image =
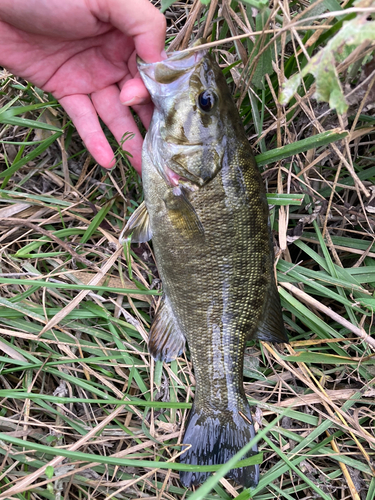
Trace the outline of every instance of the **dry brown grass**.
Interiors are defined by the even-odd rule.
[[[0,196],[0,351],[0,434],[2,465],[0,472],[0,499],[84,499],[184,499],[192,495],[179,484],[175,461],[179,454],[187,411],[194,394],[194,377],[188,353],[171,364],[154,363],[146,349],[147,332],[159,299],[160,284],[150,245],[144,244],[125,255],[117,240],[125,217],[143,197],[138,177],[119,154],[116,169],[106,174],[89,157],[72,125],[34,158],[35,144],[19,144],[28,141],[49,141],[53,132],[23,126],[22,117],[61,127],[69,121],[63,110],[48,103],[49,97],[3,71],[0,82],[0,110],[18,95],[17,106],[44,102],[46,107],[21,114],[19,124],[0,123],[0,166],[3,171],[15,165],[12,175],[3,175]],[[176,2],[166,13],[171,50],[184,49],[194,39],[207,36],[232,88],[269,191],[280,195],[271,211],[276,246],[279,287],[291,344],[282,349],[263,343],[249,344],[245,359],[245,387],[260,431],[288,407],[290,412],[278,422],[259,445],[264,455],[261,484],[250,493],[223,479],[212,491],[197,493],[194,499],[300,499],[310,498],[372,500],[375,496],[374,457],[374,340],[372,334],[373,288],[375,282],[374,213],[374,79],[373,44],[367,43],[347,53],[337,67],[349,105],[348,113],[339,115],[314,99],[315,85],[313,77],[306,77],[302,89],[286,107],[278,102],[281,86],[334,36],[339,15],[327,11],[328,2],[272,2],[259,30],[251,6],[213,0],[208,8],[196,1]],[[276,161],[277,148],[296,146],[292,155]],[[341,139],[321,145],[319,139],[332,129]],[[354,12],[373,5],[368,2],[354,6],[345,0],[340,6]],[[288,194],[304,194],[303,203],[288,204]],[[268,151],[272,155],[266,167],[261,160]],[[258,72],[259,65],[268,71],[262,79]],[[299,23],[304,15],[309,18],[304,25]],[[70,450],[68,459],[60,454]]]

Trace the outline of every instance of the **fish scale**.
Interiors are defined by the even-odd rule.
[[[122,237],[132,235],[132,241],[141,242],[151,237],[158,269],[163,285],[164,301],[155,318],[150,332],[149,349],[156,360],[170,361],[182,353],[186,338],[192,361],[196,382],[195,395],[183,441],[188,446],[180,458],[181,463],[206,465],[225,463],[255,435],[250,411],[243,387],[243,361],[247,339],[259,339],[274,342],[286,342],[287,338],[282,319],[280,303],[274,277],[272,247],[265,190],[239,116],[222,73],[208,52],[203,50],[191,55],[172,54],[165,62],[151,64],[139,63],[139,69],[156,107],[143,149],[143,179],[145,202],[129,220]],[[259,477],[259,466],[255,465],[231,470],[227,476],[247,487],[257,485]],[[199,484],[209,476],[207,472],[180,472],[181,482],[188,487]],[[258,452],[255,444],[247,456]],[[202,95],[202,110],[199,103]]]

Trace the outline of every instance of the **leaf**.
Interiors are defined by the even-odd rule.
[[[46,140],[25,156],[19,160],[13,163],[12,166],[0,173],[0,178],[4,178],[8,177],[12,175],[23,166],[38,156],[43,152],[56,140],[61,136],[61,132],[57,132],[48,138]]]
[[[315,0],[310,0],[310,6],[309,10],[302,15],[301,19],[314,17],[318,16],[327,10],[333,11],[335,10],[339,11],[342,10],[339,4],[336,0],[325,0],[321,1]],[[306,22],[311,24],[311,20]]]
[[[303,77],[310,73],[315,77],[316,83],[316,92],[315,96],[318,101],[328,102],[332,109],[336,109],[339,114],[343,113],[349,108],[344,96],[336,67],[336,63],[342,61],[354,49],[366,41],[371,41],[375,40],[375,21],[367,21],[367,14],[357,16],[355,19],[345,22],[339,32],[328,42],[326,46],[317,53],[303,69],[300,74],[295,75],[284,84],[280,99],[281,104],[287,104],[296,91],[298,86],[301,82]]]
[[[7,116],[6,114],[0,114],[0,123],[1,123],[23,127],[41,129],[53,131],[57,132],[61,132],[63,131],[59,128],[44,122],[27,119],[18,117]]]
[[[15,349],[11,346],[4,342],[0,340],[0,350],[7,354],[8,356],[14,360],[16,360],[22,362],[22,364],[27,362],[26,358]]]
[[[296,475],[300,477],[308,486],[318,494],[320,499],[327,500],[332,500],[332,497],[320,489],[317,484],[313,481],[298,468],[294,463],[294,461],[290,460],[287,455],[282,452],[267,436],[264,436],[264,439],[269,446],[278,454],[288,467],[289,469],[294,471]]]
[[[60,404],[77,403],[81,402],[87,404],[100,402],[104,404],[121,405],[133,407],[140,407],[162,409],[174,408],[177,409],[191,409],[192,403],[176,402],[176,403],[156,401],[146,401],[138,399],[139,398],[128,400],[120,400],[109,396],[104,399],[96,398],[86,398],[53,396],[46,394],[41,394],[30,392],[25,392],[13,389],[0,389],[0,396],[6,398],[10,398],[22,400],[29,399],[37,403],[42,400],[42,401],[51,402],[55,404]],[[111,360],[116,359],[121,359],[122,355],[115,356],[111,355]],[[46,366],[52,366],[52,363],[47,363]],[[84,357],[81,361],[87,361]],[[69,360],[63,362],[69,364]],[[38,366],[43,364],[39,362]],[[26,369],[23,366],[22,369]]]
[[[54,468],[51,466],[47,466],[45,472],[46,475],[48,479],[52,479],[52,478],[54,474]]]
[[[324,0],[324,2],[323,3],[326,8],[331,11],[338,11],[342,10],[342,8],[340,4],[337,0]],[[310,13],[309,15],[311,15]]]
[[[0,114],[1,118],[5,116],[10,117],[16,116],[27,112],[45,108],[54,107],[59,104],[55,101],[44,103],[39,103],[31,105],[23,106],[15,106],[9,107],[5,106],[0,110]]]
[[[368,493],[366,497],[366,500],[372,500],[375,496],[375,477],[372,477],[369,489],[368,488]]]
[[[56,205],[66,207],[71,206],[71,204],[65,200],[61,200],[58,198],[50,196],[43,196],[27,193],[21,192],[23,193],[18,193],[14,191],[0,189],[0,195],[4,195],[4,199],[9,197],[17,199],[19,198],[23,199],[40,201],[44,203],[51,203],[53,208]]]
[[[100,286],[90,285],[79,285],[64,283],[47,282],[47,281],[40,280],[4,278],[0,277],[0,283],[10,283],[20,285],[33,285],[42,287],[72,290],[77,290],[79,291],[83,290],[107,292],[113,293],[128,294],[151,295],[161,295],[157,290],[143,290],[120,288]],[[8,306],[8,301],[0,297],[0,306],[4,300],[5,301],[4,305]],[[16,309],[16,305],[11,305],[12,308]],[[45,319],[41,317],[41,322]],[[31,315],[29,311],[27,314]]]
[[[44,122],[45,121],[33,120],[19,117],[18,115],[22,114],[39,109],[43,109],[47,108],[46,112],[51,107],[56,107],[57,103],[55,102],[51,102],[43,103],[45,102],[31,105],[21,106],[3,107],[3,109],[0,109],[0,123],[14,125],[22,127],[42,129],[49,130],[57,132],[63,132],[60,128]]]
[[[30,308],[25,307],[25,305],[17,304],[13,303],[6,299],[2,297],[0,297],[0,306],[4,306],[6,308],[12,309],[21,313],[24,315],[32,318],[43,323],[45,323],[45,318],[41,315],[40,315],[35,312]],[[29,283],[30,285],[30,280]]]
[[[177,1],[178,0],[161,0],[161,9],[160,9],[163,14],[171,5]],[[202,3],[204,3],[203,1]]]
[[[247,489],[246,489],[236,497],[237,499],[238,500],[249,500],[251,497],[251,490]]]
[[[286,194],[272,193],[268,193],[267,196],[267,200],[268,204],[273,205],[287,205],[300,206],[302,203],[304,199],[305,194]]]
[[[341,86],[336,67],[334,53],[324,49],[313,58],[306,66],[302,73],[304,77],[308,72],[314,75],[316,79],[316,89],[315,98],[319,101],[328,102],[331,108],[337,110],[339,114],[344,113],[348,107]]]
[[[15,97],[9,102],[0,108],[0,115],[4,113],[11,108],[12,104],[16,102],[20,97],[19,95]]]
[[[293,143],[260,154],[256,156],[256,159],[258,166],[266,165],[270,163],[275,162],[306,151],[310,149],[318,148],[347,137],[348,133],[347,131],[342,131],[337,128]]]
[[[245,3],[257,9],[261,9],[267,6],[268,4],[268,0],[243,0],[243,3]]]
[[[129,459],[116,457],[109,457],[95,454],[69,450],[61,448],[55,448],[37,443],[23,440],[4,433],[0,433],[0,440],[17,445],[27,449],[34,450],[53,456],[61,456],[89,463],[95,462],[107,464],[111,464],[117,466],[135,466],[149,468],[156,468],[173,470],[204,471],[211,472],[226,468],[230,465],[229,470],[232,468],[238,468],[262,462],[262,453],[253,456],[244,460],[240,460],[243,454],[237,453],[226,465],[210,465],[204,466],[180,464],[181,463]],[[247,444],[244,449],[251,449]],[[270,425],[266,427],[268,431]],[[278,416],[277,420],[281,419]]]
[[[295,75],[294,75],[290,78],[284,82],[280,96],[279,100],[281,104],[285,105],[292,99],[294,95],[297,91],[302,79],[301,74],[299,73]]]
[[[362,298],[364,299],[359,299],[358,302],[359,302],[364,306],[373,311],[375,311],[375,298],[371,299],[372,298]]]
[[[260,88],[264,88],[264,75],[266,74],[270,75],[274,72],[272,65],[272,50],[271,45],[266,51],[262,52],[257,62],[257,65],[252,79],[252,83],[255,87]],[[261,31],[267,27],[271,12],[269,8],[264,8],[256,15],[256,31]],[[264,35],[259,38],[260,44],[258,43],[253,59],[254,59],[263,47],[268,43],[270,39],[270,35]]]
[[[19,250],[14,254],[18,258],[25,258],[25,255],[31,254],[35,250],[39,248],[47,242],[53,241],[45,235],[43,237],[30,243]],[[53,232],[54,236],[61,238],[75,234],[82,234],[84,231],[84,229],[76,228],[67,228],[69,229],[64,229]]]
[[[103,221],[108,212],[112,206],[114,201],[110,201],[100,209],[100,210],[95,216],[87,229],[82,237],[81,242],[81,244],[85,244]]]
[[[358,364],[359,361],[348,357],[329,354],[324,354],[312,352],[306,352],[300,351],[296,355],[284,356],[280,357],[286,361],[295,362],[314,363],[335,365],[344,364],[342,365],[353,364]],[[375,364],[375,359],[361,361],[361,363],[366,363]]]

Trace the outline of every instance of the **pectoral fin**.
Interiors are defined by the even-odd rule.
[[[164,299],[156,315],[150,330],[148,345],[149,351],[155,360],[168,362],[175,359],[184,351],[185,343],[185,338],[183,334],[180,330],[173,317],[168,305]]]
[[[273,282],[266,301],[263,308],[263,312],[257,328],[252,338],[273,343],[289,343],[282,316],[282,313],[279,295],[275,282]]]
[[[130,235],[132,243],[143,243],[149,241],[152,237],[149,215],[144,200],[130,217],[125,227],[121,233],[118,241],[122,244],[126,242],[126,240]]]
[[[168,215],[173,225],[184,235],[188,237],[204,237],[204,228],[194,208],[188,198],[186,192],[182,187],[174,190],[169,191],[167,195],[164,199],[165,204],[168,211]]]

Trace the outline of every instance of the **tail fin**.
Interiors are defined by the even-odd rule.
[[[195,465],[209,465],[224,464],[254,437],[255,433],[254,427],[243,418],[238,411],[213,412],[208,416],[203,410],[197,411],[193,405],[189,419],[183,442],[192,446],[180,457],[180,463]],[[259,479],[259,464],[246,467],[233,469],[226,475],[245,487],[257,486]],[[207,472],[196,472],[180,471],[180,481],[186,487],[198,485],[206,480],[211,473]],[[249,406],[246,402],[241,410],[249,421],[252,422]],[[259,452],[255,444],[251,451],[241,459],[247,458]]]

